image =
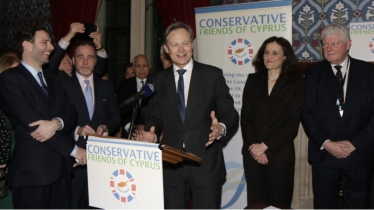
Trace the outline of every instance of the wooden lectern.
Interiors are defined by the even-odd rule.
[[[163,151],[162,154],[162,160],[168,162],[175,164],[176,164],[183,161],[183,159],[199,162],[201,161],[201,158],[191,153],[182,151],[166,145],[160,143],[159,145],[159,149]]]

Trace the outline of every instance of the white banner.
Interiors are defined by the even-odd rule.
[[[200,8],[195,8],[196,20],[196,24],[197,46],[194,47],[197,51],[198,61],[218,67],[222,69],[232,96],[233,96],[236,109],[240,115],[242,103],[242,93],[247,77],[249,73],[254,73],[254,69],[252,65],[252,60],[264,40],[272,36],[281,36],[292,42],[292,0],[282,1],[261,2],[229,5],[212,7]],[[242,141],[241,128],[224,148],[224,152],[227,172],[226,182],[223,187],[222,204],[222,208],[233,208],[242,209],[247,205],[246,196],[246,185],[241,155]]]
[[[88,175],[89,197],[89,205],[100,208],[111,209],[152,209],[150,208],[160,209],[164,209],[163,196],[162,151],[158,149],[158,144],[148,143],[121,139],[105,138],[90,136],[87,142],[87,161]]]
[[[370,62],[374,62],[374,22],[356,22],[354,23],[350,23],[350,35],[352,42],[352,44],[349,53],[352,57],[362,60]]]

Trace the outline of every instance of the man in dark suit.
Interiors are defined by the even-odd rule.
[[[157,85],[156,95],[149,102],[149,117],[145,125],[145,130],[150,132],[143,132],[135,137],[151,142],[155,142],[155,133],[163,132],[162,143],[184,151],[192,153],[202,158],[201,162],[197,163],[185,161],[178,164],[163,163],[164,189],[164,200],[165,208],[189,208],[188,196],[191,191],[193,208],[210,208],[219,209],[221,202],[222,185],[226,175],[223,153],[220,141],[230,133],[235,132],[237,128],[239,117],[225,81],[222,70],[215,67],[197,62],[192,59],[193,47],[193,33],[191,27],[183,23],[177,22],[167,28],[164,38],[165,51],[170,55],[173,65],[166,69],[157,73],[154,78]]]
[[[344,26],[336,24],[325,27],[321,34],[323,51],[325,60],[318,63],[307,69],[305,80],[305,100],[303,114],[303,121],[305,129],[309,137],[309,160],[312,166],[312,172],[314,199],[314,208],[338,208],[338,193],[342,184],[345,208],[365,208],[365,202],[371,202],[367,199],[367,193],[370,189],[372,177],[374,130],[374,66],[369,63],[351,58],[348,54],[351,43],[348,29]]]
[[[144,85],[150,83],[150,81],[148,77],[150,73],[151,66],[147,57],[142,54],[138,54],[140,55],[135,56],[133,60],[133,68],[135,73],[135,77],[130,77],[132,78],[127,79],[120,83],[117,94],[117,99],[119,106],[121,106],[121,113],[122,121],[121,125],[122,129],[121,138],[128,138],[129,134],[130,123],[132,119],[133,109],[133,104],[129,104],[124,106],[120,105],[127,99],[139,92]],[[149,98],[143,98],[140,103],[140,105],[136,120],[134,126],[139,126],[144,125],[144,120],[142,119],[142,115],[146,109],[145,107],[148,106]],[[143,110],[143,113],[140,111]]]
[[[73,61],[76,71],[71,77],[63,81],[63,87],[66,91],[72,104],[74,104],[78,114],[78,118],[77,127],[71,133],[72,137],[76,140],[76,145],[81,148],[86,149],[87,140],[86,136],[91,134],[103,136],[108,135],[114,135],[120,124],[120,112],[116,100],[113,86],[109,83],[93,75],[93,73],[96,62],[96,51],[93,42],[89,41],[81,41],[75,48]],[[72,208],[89,208],[88,201],[87,166],[79,166],[74,169],[74,177],[72,180]]]
[[[14,127],[16,144],[9,166],[9,172],[8,181],[13,193],[13,203],[15,208],[41,208],[45,209],[54,208],[70,208],[70,174],[73,164],[69,160],[69,156],[73,156],[82,165],[86,163],[86,151],[75,146],[73,139],[68,137],[67,132],[72,129],[76,122],[76,113],[60,83],[56,74],[43,71],[42,65],[49,62],[49,56],[53,49],[49,34],[43,27],[24,27],[19,34],[19,42],[22,60],[20,65],[2,73],[0,77],[0,94],[1,104]]]

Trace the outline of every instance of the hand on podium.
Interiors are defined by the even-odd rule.
[[[143,129],[138,129],[134,131],[132,138],[132,140],[140,141],[151,142],[149,143],[154,143],[156,138],[155,132],[155,128],[156,127],[152,126],[149,132],[142,130]]]

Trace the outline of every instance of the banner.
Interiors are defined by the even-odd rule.
[[[111,209],[164,209],[163,198],[162,153],[157,144],[148,143],[128,140],[109,138],[105,138],[89,136],[87,143],[87,163],[89,196],[89,205],[100,208]]]
[[[352,44],[349,53],[353,58],[355,58],[366,61],[370,62],[374,62],[374,22],[357,22],[353,23],[350,23],[350,35],[352,42]]]
[[[254,69],[252,65],[252,60],[264,40],[272,36],[281,36],[292,42],[292,0],[278,1],[237,4],[221,6],[200,8],[195,8],[196,20],[196,26],[197,44],[194,49],[197,50],[198,61],[204,63],[212,65],[222,69],[234,101],[235,108],[240,114],[242,103],[242,92],[247,79],[248,74],[254,73]],[[235,135],[224,148],[224,152],[227,172],[226,182],[223,187],[222,203],[221,208],[234,208],[241,209],[247,206],[246,193],[246,184],[245,180],[241,154],[242,142],[241,127]]]

